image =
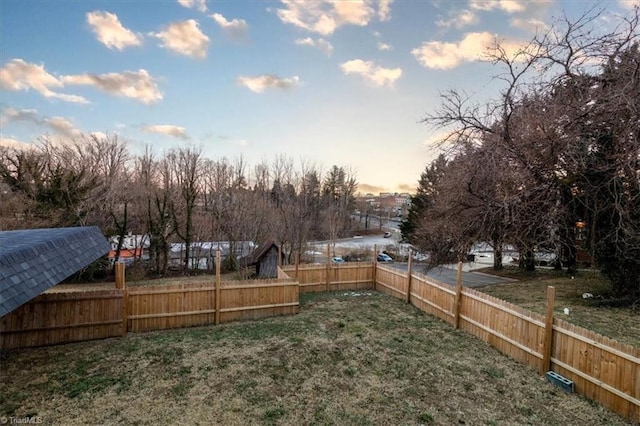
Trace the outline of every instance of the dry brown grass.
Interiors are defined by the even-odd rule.
[[[546,310],[546,294],[548,285],[555,287],[555,316],[574,324],[635,347],[640,347],[640,310],[627,307],[616,307],[606,306],[601,297],[611,291],[611,284],[597,272],[580,271],[573,279],[562,272],[549,270],[541,270],[532,274],[518,273],[514,270],[508,269],[501,274],[521,281],[488,286],[478,290],[538,313],[544,314]],[[581,296],[585,293],[592,293],[594,297],[586,300]],[[569,315],[564,315],[564,308],[569,308]],[[486,270],[487,273],[495,273],[490,270]]]
[[[574,394],[569,395],[548,383],[545,379],[478,340],[398,300],[373,292],[304,295],[300,315],[250,322],[128,335],[128,337],[3,353],[0,398],[0,416],[38,416],[47,424],[222,424],[235,425],[258,424],[326,424],[379,425],[420,424],[447,425],[627,425],[622,418]]]

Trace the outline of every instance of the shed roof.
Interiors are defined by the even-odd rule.
[[[97,227],[76,227],[70,228],[32,229],[0,232],[0,317],[8,313],[62,281],[107,253],[110,248],[109,243]]]
[[[262,257],[267,253],[272,246],[279,247],[279,246],[275,241],[270,239],[254,250],[252,254],[244,258],[240,259],[240,264],[243,266],[249,266],[254,265],[259,262]]]

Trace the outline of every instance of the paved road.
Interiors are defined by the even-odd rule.
[[[462,280],[464,286],[472,288],[514,281],[510,279],[477,272],[468,271],[463,273]],[[455,269],[443,267],[439,267],[427,271],[426,275],[446,284],[456,286],[457,270]],[[405,271],[407,270],[407,263],[390,263],[386,265]],[[423,273],[423,265],[414,265],[413,270],[414,272]]]
[[[387,244],[397,244],[400,236],[399,232],[393,228],[389,228],[393,231],[391,238],[383,238],[381,230],[380,234],[337,240],[333,242],[325,241],[312,243],[316,250],[313,254],[314,262],[326,262],[326,244],[333,243],[342,250],[359,249],[373,249],[375,244],[381,251]],[[472,288],[513,281],[512,279],[504,278],[482,273],[474,272],[469,269],[491,266],[492,259],[482,259],[483,261],[478,261],[472,264],[465,263],[463,271],[463,285]],[[449,267],[441,267],[435,268],[427,272],[427,275],[444,283],[455,286],[457,273],[456,264]],[[406,271],[407,263],[390,263],[387,265]],[[414,264],[413,271],[423,273],[424,265]]]

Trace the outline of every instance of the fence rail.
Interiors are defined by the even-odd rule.
[[[373,263],[369,262],[348,262],[350,263],[332,264],[290,265],[282,267],[285,272],[300,284],[300,293],[355,290],[371,290],[373,287]]]
[[[288,277],[285,272],[281,271],[280,279],[220,282],[219,289],[214,281],[184,284],[136,287],[105,290],[46,293],[39,296],[0,319],[0,350],[39,346],[121,336],[129,332],[157,330],[262,318],[271,316],[294,314],[299,310],[298,283]]]
[[[542,372],[550,369],[573,381],[576,392],[585,396],[636,422],[640,422],[640,349],[629,346],[553,317],[551,308],[550,318],[526,310],[518,306],[468,288],[450,286],[419,274],[404,272],[385,266],[377,265],[375,286],[377,290],[398,298],[407,300],[423,311],[438,317],[483,340],[507,355]],[[545,326],[552,323],[551,331]],[[550,359],[545,359],[547,352]],[[456,299],[459,304],[456,310]]]
[[[124,297],[123,290],[113,289],[87,292],[57,293],[47,293],[43,294],[0,319],[0,348],[5,349],[24,347],[49,345],[117,336],[121,335],[122,319],[121,315]]]
[[[626,345],[553,317],[553,309],[548,309],[547,316],[536,314],[517,306],[460,285],[453,287],[421,274],[396,269],[376,263],[359,263],[285,266],[278,271],[278,279],[240,282],[214,282],[120,289],[84,292],[44,294],[0,319],[0,343],[2,349],[46,345],[124,335],[128,331],[139,331],[191,326],[298,313],[300,293],[312,292],[374,289],[411,303],[424,312],[435,316],[485,341],[507,355],[542,372],[550,369],[572,380],[577,392],[635,421],[640,423],[640,349]]]

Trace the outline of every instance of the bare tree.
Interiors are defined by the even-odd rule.
[[[202,149],[192,147],[174,149],[168,152],[165,157],[165,170],[169,177],[170,184],[172,188],[169,208],[174,230],[184,245],[183,272],[191,268],[192,248],[195,239],[194,230],[194,217],[202,188]]]
[[[573,22],[564,18],[511,57],[498,45],[489,56],[504,71],[497,76],[506,84],[499,98],[487,104],[472,104],[456,90],[444,94],[441,108],[426,118],[426,122],[442,126],[456,126],[448,139],[456,147],[452,156],[468,165],[457,169],[458,177],[467,183],[449,202],[461,209],[482,212],[481,229],[500,229],[505,238],[518,246],[529,268],[533,262],[533,250],[537,247],[555,247],[559,258],[571,273],[575,273],[576,253],[575,222],[587,220],[590,248],[597,261],[619,289],[639,291],[637,244],[639,233],[637,227],[638,173],[638,30],[639,13],[637,7],[629,16],[619,18],[616,26],[608,32],[598,26],[601,11],[593,8]],[[461,227],[451,230],[452,234],[464,235],[465,222],[459,221]],[[495,177],[488,180],[484,174],[496,164]],[[485,182],[474,190],[474,181]],[[482,203],[469,203],[469,196]]]
[[[136,189],[134,201],[139,215],[145,218],[145,232],[149,234],[149,252],[151,268],[156,274],[165,275],[168,269],[170,245],[169,240],[174,233],[170,213],[170,195],[171,188],[169,172],[164,161],[156,159],[151,147],[147,146],[144,153],[136,158],[131,185]]]

